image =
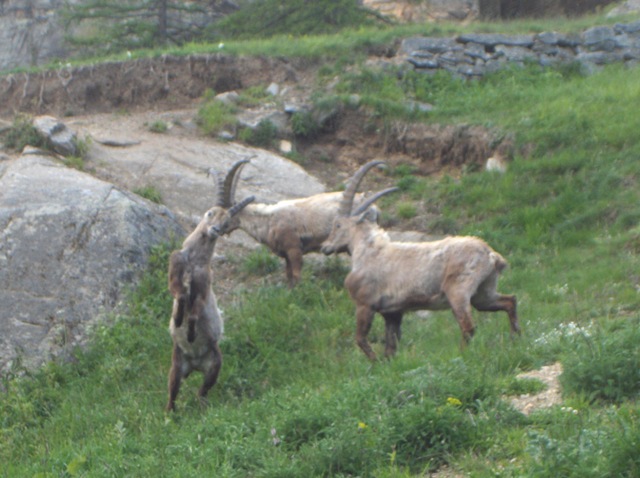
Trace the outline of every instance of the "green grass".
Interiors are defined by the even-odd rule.
[[[183,383],[176,414],[164,414],[171,343],[167,330],[171,300],[166,288],[166,267],[169,248],[158,247],[147,272],[128,300],[128,311],[95,330],[90,347],[76,353],[73,363],[54,362],[40,370],[27,372],[17,364],[0,378],[0,476],[45,476],[420,477],[444,464],[465,477],[632,477],[640,474],[637,333],[640,316],[640,195],[638,186],[640,74],[634,70],[613,66],[586,78],[573,71],[510,70],[467,84],[442,76],[393,80],[369,73],[343,79],[341,94],[363,91],[375,100],[377,84],[393,103],[414,97],[437,106],[423,121],[482,124],[514,135],[519,152],[505,174],[466,171],[459,177],[428,178],[417,176],[409,165],[398,166],[387,178],[402,190],[381,202],[381,208],[392,211],[415,205],[438,213],[437,228],[483,237],[511,262],[500,281],[500,291],[517,294],[523,337],[511,340],[505,314],[474,313],[478,332],[468,348],[459,350],[460,332],[449,311],[423,318],[408,313],[398,354],[393,360],[370,364],[354,344],[354,308],[342,285],[348,258],[305,264],[303,283],[293,291],[282,285],[282,264],[261,250],[234,265],[239,276],[257,275],[269,278],[225,298],[226,338],[221,344],[225,362],[208,407],[201,407],[195,394],[202,376],[195,374]],[[534,393],[540,385],[515,378],[518,373],[557,361],[563,363],[563,404],[525,416],[513,409],[504,393]],[[383,321],[376,318],[370,336],[375,351],[383,351]]]
[[[147,185],[142,187],[136,188],[132,191],[136,194],[157,204],[162,204],[162,197],[161,193],[155,186],[151,185]]]

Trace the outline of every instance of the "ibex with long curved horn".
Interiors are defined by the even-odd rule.
[[[516,298],[512,295],[502,295],[496,291],[498,276],[507,265],[506,260],[478,237],[455,236],[432,242],[392,242],[384,230],[375,223],[363,220],[367,208],[381,196],[394,192],[398,188],[390,188],[377,193],[353,211],[353,198],[362,177],[354,176],[345,192],[339,215],[334,222],[332,231],[322,247],[322,253],[329,254],[347,250],[351,254],[352,268],[345,280],[345,286],[356,305],[356,342],[369,359],[375,360],[376,356],[367,339],[376,312],[381,314],[385,321],[385,353],[387,357],[394,355],[401,332],[401,324],[404,312],[412,310],[434,310],[451,309],[461,329],[464,345],[473,337],[475,328],[472,319],[471,306],[481,311],[504,311],[508,314],[512,334],[519,334],[520,330],[516,310]]]
[[[176,250],[171,254],[169,262],[169,289],[174,298],[170,328],[173,344],[172,363],[168,381],[169,397],[166,409],[170,411],[175,409],[175,400],[179,391],[181,380],[187,377],[194,369],[204,373],[204,380],[198,394],[203,400],[216,382],[222,363],[222,356],[218,343],[223,331],[223,321],[211,288],[212,280],[211,260],[218,236],[234,231],[239,225],[237,214],[256,198],[252,196],[231,207],[231,199],[235,188],[234,175],[247,161],[241,161],[233,165],[224,181],[218,180],[218,191],[216,206],[207,211],[192,233],[185,239],[180,250]],[[182,325],[187,316],[187,328]]]
[[[304,255],[311,252],[319,252],[323,241],[328,237],[334,220],[338,213],[343,196],[343,192],[330,192],[317,194],[310,197],[286,200],[273,204],[254,203],[245,208],[238,216],[239,220],[239,227],[260,243],[264,245],[277,255],[285,259],[286,267],[286,274],[289,286],[294,286],[300,281]],[[374,205],[369,217],[377,220],[378,212]],[[358,202],[363,200],[364,194],[354,194],[352,199]],[[366,172],[359,173],[363,176]]]

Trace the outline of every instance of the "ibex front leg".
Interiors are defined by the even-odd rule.
[[[356,309],[356,342],[361,349],[367,356],[370,360],[375,361],[376,359],[376,355],[369,344],[367,337],[372,325],[375,313],[368,305],[358,305]]]

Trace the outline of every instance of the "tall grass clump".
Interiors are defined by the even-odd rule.
[[[246,274],[262,276],[272,273],[280,268],[280,261],[278,257],[271,253],[269,249],[263,246],[261,246],[250,252],[242,261],[240,269]]]

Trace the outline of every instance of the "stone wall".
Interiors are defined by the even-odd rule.
[[[417,70],[424,72],[433,72],[444,70],[467,77],[477,77],[503,68],[508,65],[523,65],[527,63],[535,63],[544,66],[552,66],[577,62],[586,72],[590,72],[602,65],[613,63],[624,63],[630,66],[636,65],[640,60],[640,21],[629,23],[595,27],[575,35],[568,35],[555,32],[545,32],[534,35],[470,34],[447,38],[413,37],[403,40],[399,54]]]

